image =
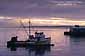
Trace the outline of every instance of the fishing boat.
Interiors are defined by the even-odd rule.
[[[10,41],[7,41],[7,47],[24,47],[37,46],[54,46],[54,44],[51,44],[51,37],[46,37],[44,33],[45,32],[35,32],[35,34],[33,35],[31,35],[31,28],[30,30],[31,26],[30,23],[31,25],[30,19],[29,21],[29,35],[28,33],[25,29],[25,31],[27,34],[29,38],[27,40],[23,41],[19,41],[17,40],[18,36],[13,37],[12,36]],[[23,25],[24,30],[25,28],[25,27],[21,21],[20,20],[22,27]]]
[[[70,31],[66,31],[65,30],[64,35],[77,36],[85,36],[85,27],[82,27],[78,25],[76,25],[72,27],[68,30]]]

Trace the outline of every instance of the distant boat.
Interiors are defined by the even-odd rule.
[[[31,28],[30,23],[30,19],[29,22],[29,35],[28,32],[25,30],[28,35],[29,38],[27,40],[23,41],[18,41],[17,38],[19,36],[12,37],[10,41],[7,41],[7,47],[23,47],[36,46],[54,46],[54,44],[51,44],[51,37],[46,37],[44,33],[45,32],[35,32],[35,35],[31,35],[31,31],[30,26]],[[25,29],[25,28],[22,22],[21,23],[22,25],[24,29]]]
[[[76,25],[72,27],[68,30],[70,31],[66,31],[65,30],[64,35],[77,36],[85,36],[85,27],[82,27],[78,25]]]

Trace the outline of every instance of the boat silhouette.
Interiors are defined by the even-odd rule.
[[[64,35],[75,36],[82,37],[80,36],[85,36],[85,27],[82,27],[78,25],[76,25],[72,27],[68,30],[70,31],[66,31],[65,30]]]
[[[18,36],[13,37],[12,36],[10,41],[7,41],[7,45],[8,49],[10,47],[23,47],[36,46],[54,46],[54,44],[51,44],[51,37],[46,37],[44,33],[45,32],[35,32],[35,34],[33,35],[31,35],[31,28],[30,30],[31,26],[31,23],[29,19],[29,35],[26,29],[25,31],[27,34],[29,38],[27,40],[23,41],[19,41],[17,40]],[[20,22],[24,29],[25,29],[24,25],[21,20]]]

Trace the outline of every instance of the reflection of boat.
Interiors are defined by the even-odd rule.
[[[29,52],[27,53],[27,56],[44,56],[47,53],[51,51],[51,46],[29,46],[29,47],[25,47],[25,49],[23,49],[25,51]],[[10,47],[10,49],[11,51],[17,51],[18,50],[18,51],[21,51],[22,50],[20,46],[20,49],[18,49],[17,47]],[[20,50],[21,49],[21,50]],[[19,53],[20,53],[20,52]]]
[[[70,28],[69,31],[64,32],[64,35],[68,35],[75,36],[85,36],[85,27],[80,27],[79,25],[75,25],[75,26]]]
[[[31,32],[30,27],[30,19],[29,22],[29,36],[28,34],[29,37],[30,38],[25,41],[18,41],[17,39],[17,35],[16,37],[12,37],[10,41],[7,42],[7,47],[13,46],[12,47],[14,46],[19,47],[21,47],[34,46],[53,46],[55,44],[51,44],[51,38],[49,37],[45,37],[45,34],[42,32],[35,32],[35,35],[31,35],[30,32],[31,34],[30,30]],[[24,24],[23,26],[22,22],[21,21],[21,23],[22,25],[25,30]],[[26,31],[25,29],[26,33],[28,32]]]
[[[51,49],[50,45],[49,47],[45,46],[40,47],[38,46],[39,47],[29,48],[27,49],[29,53],[29,56],[44,56],[45,54],[51,51],[50,47]],[[34,52],[34,55],[33,54]]]

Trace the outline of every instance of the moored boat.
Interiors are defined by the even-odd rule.
[[[65,31],[64,34],[65,35],[78,36],[85,36],[85,27],[82,27],[78,25],[76,25],[72,27],[68,30],[70,31]]]
[[[18,41],[17,39],[17,35],[16,37],[12,37],[10,41],[7,42],[7,47],[11,47],[9,46],[13,47],[11,46],[15,47],[13,46],[20,47],[18,46],[22,47],[33,46],[53,46],[55,44],[51,44],[51,38],[49,37],[46,38],[43,34],[43,32],[38,32],[40,33],[36,32],[35,33],[35,37],[32,35],[30,35],[28,40],[24,41]]]

